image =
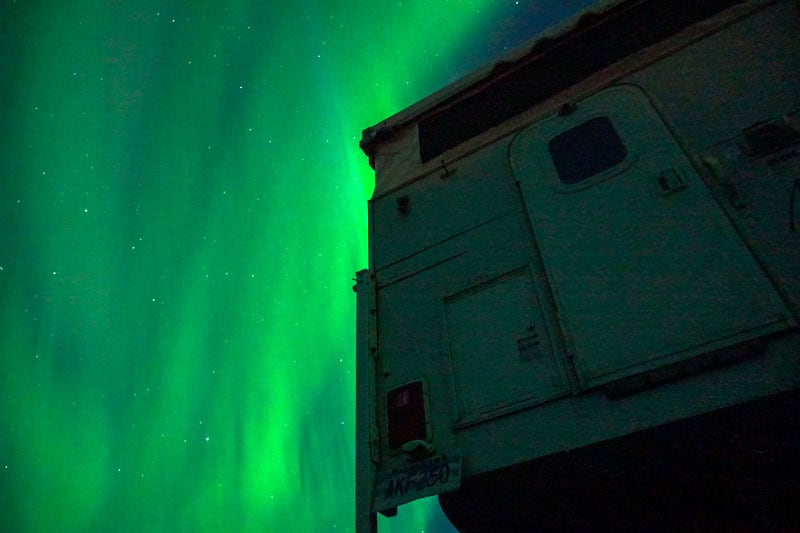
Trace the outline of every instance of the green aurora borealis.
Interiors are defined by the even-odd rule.
[[[0,531],[352,531],[354,511],[354,271],[366,267],[366,204],[373,187],[372,172],[358,146],[361,131],[486,61],[524,35],[517,19],[536,10],[510,1],[205,2],[153,1],[4,1],[0,8],[0,61],[3,102],[0,127]],[[445,531],[437,506],[429,501],[405,507],[397,518],[381,521],[382,531]]]

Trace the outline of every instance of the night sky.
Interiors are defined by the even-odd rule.
[[[366,204],[374,185],[372,171],[357,145],[363,130],[475,68],[590,1],[438,0],[262,1],[0,1],[0,506],[0,531],[298,531],[353,531],[354,514],[354,272],[367,266]],[[451,531],[434,499],[402,507],[398,517],[380,522],[382,531]]]

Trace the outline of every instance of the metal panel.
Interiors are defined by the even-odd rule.
[[[459,406],[459,423],[464,424],[497,410],[521,402],[544,401],[569,393],[569,385],[554,357],[554,351],[543,323],[542,315],[528,268],[524,268],[445,299],[450,354]]]
[[[716,145],[701,157],[711,178],[711,183],[728,207],[734,221],[746,238],[796,315],[800,315],[800,225],[800,127],[798,123],[800,112],[772,123],[787,128],[794,123],[795,132],[786,145],[766,154],[748,154],[744,136],[739,136]]]
[[[508,177],[507,148],[504,144],[496,144],[458,161],[445,165],[434,173],[418,180],[390,194],[373,200],[373,232],[370,239],[381,245],[376,246],[373,267],[379,270],[506,214],[512,210],[509,200],[515,193],[512,179]]]

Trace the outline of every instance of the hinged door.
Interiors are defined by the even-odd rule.
[[[790,314],[710,194],[671,133],[641,90],[632,86],[617,86],[600,92],[522,131],[513,141],[510,153],[511,164],[520,186],[553,291],[568,347],[583,387],[596,385],[740,342],[786,327],[791,321]]]

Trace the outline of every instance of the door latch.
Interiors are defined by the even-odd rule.
[[[657,180],[659,187],[659,193],[664,196],[668,195],[681,190],[685,189],[687,185],[673,168],[664,171],[663,170]]]

